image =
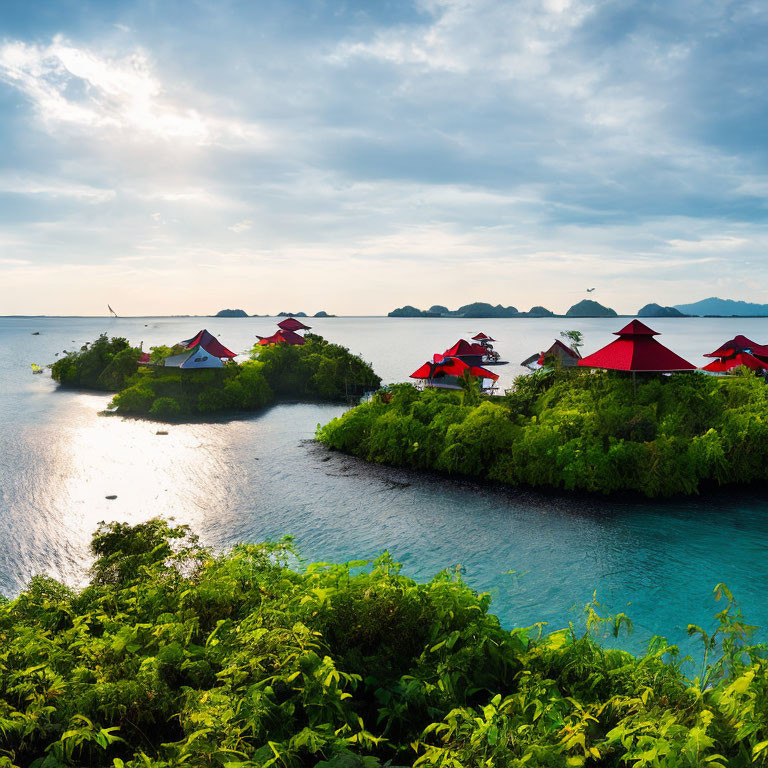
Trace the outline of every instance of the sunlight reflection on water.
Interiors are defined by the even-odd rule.
[[[34,342],[38,363],[53,359],[53,351],[69,347],[72,338],[97,336],[98,322],[81,320],[29,340],[41,320],[0,321],[0,536],[0,592],[13,595],[34,573],[47,572],[72,584],[82,584],[89,564],[88,541],[99,520],[137,522],[160,514],[191,525],[207,544],[218,547],[294,534],[306,558],[327,560],[373,557],[388,547],[410,575],[426,579],[442,568],[461,564],[471,584],[494,595],[493,608],[509,626],[548,620],[553,628],[566,625],[597,588],[599,598],[632,615],[638,626],[633,648],[655,631],[683,641],[687,622],[708,624],[717,607],[712,598],[713,585],[726,581],[742,602],[749,620],[768,627],[768,521],[766,500],[758,492],[724,493],[685,501],[645,503],[498,490],[367,465],[308,444],[316,427],[344,410],[334,405],[283,405],[240,419],[169,425],[100,415],[110,397],[57,390],[48,376],[30,376],[27,357]],[[179,339],[207,321],[182,319],[159,323],[163,341]],[[372,354],[387,328],[377,320],[376,331],[358,338],[384,373],[394,370],[389,350],[380,365]],[[553,326],[523,320],[526,333],[550,336]],[[703,347],[711,328],[695,344]],[[606,333],[616,321],[604,321]]]

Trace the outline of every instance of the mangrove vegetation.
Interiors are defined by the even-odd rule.
[[[264,407],[277,399],[324,401],[345,401],[358,399],[364,392],[376,390],[382,382],[369,364],[342,346],[329,343],[319,335],[306,334],[304,345],[253,346],[249,359],[242,362],[229,361],[219,368],[189,369],[163,366],[164,360],[186,350],[179,345],[153,347],[146,363],[139,363],[142,352],[121,338],[109,339],[105,336],[52,364],[52,377],[62,385],[89,388],[116,392],[109,408],[118,413],[173,418],[224,411],[252,410]]]
[[[547,369],[516,379],[514,388],[503,397],[482,397],[468,381],[463,391],[419,390],[408,384],[393,386],[319,429],[317,438],[330,447],[374,462],[441,472],[508,484],[605,493],[628,491],[654,497],[696,493],[706,484],[748,483],[768,479],[768,386],[750,372],[724,379],[699,373],[638,376],[637,381],[618,373],[577,369]]]
[[[221,556],[204,549],[188,529],[156,519],[136,526],[102,523],[91,544],[95,557],[89,585],[80,592],[40,575],[13,601],[0,601],[0,761],[2,768],[86,766],[118,768],[224,767],[229,768],[374,768],[388,765],[445,768],[608,766],[717,768],[765,765],[768,758],[768,648],[751,644],[752,627],[746,624],[726,587],[718,585],[714,595],[723,602],[712,629],[690,625],[687,633],[703,642],[694,677],[686,677],[678,649],[656,636],[641,657],[606,647],[605,641],[632,627],[624,613],[610,618],[596,602],[586,607],[584,622],[548,633],[542,625],[506,630],[489,611],[490,596],[475,593],[453,569],[423,584],[406,577],[387,553],[372,562],[302,564],[289,541],[239,546]]]

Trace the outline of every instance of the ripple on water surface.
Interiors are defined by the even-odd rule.
[[[597,589],[600,600],[631,615],[638,629],[628,643],[636,649],[654,632],[682,642],[688,622],[708,624],[717,607],[712,598],[712,586],[721,581],[732,587],[750,621],[768,627],[768,557],[768,505],[758,492],[722,493],[680,502],[633,503],[495,489],[369,465],[310,444],[316,427],[344,410],[332,405],[281,405],[241,420],[173,425],[98,416],[110,398],[91,394],[57,391],[48,377],[29,375],[28,329],[16,327],[11,335],[0,326],[0,419],[0,592],[13,595],[34,573],[45,572],[74,584],[82,583],[88,564],[87,548],[91,533],[101,519],[137,522],[159,514],[192,525],[206,543],[219,547],[293,534],[308,559],[341,560],[374,556],[388,548],[409,574],[423,579],[446,567],[461,565],[470,584],[493,594],[493,609],[509,627],[546,620],[552,629],[568,624]],[[51,346],[34,361],[46,363],[63,342],[39,336],[34,342]],[[170,340],[185,337],[179,327]],[[157,330],[167,342],[170,330]]]

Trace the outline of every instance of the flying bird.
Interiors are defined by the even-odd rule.
[[[585,290],[587,291],[585,292],[592,292],[596,289],[594,288],[590,288]]]

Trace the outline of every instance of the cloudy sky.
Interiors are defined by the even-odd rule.
[[[0,314],[104,314],[107,301],[122,314],[210,313],[229,306],[255,313],[325,310],[342,314],[380,314],[402,304],[454,306],[476,300],[563,311],[595,286],[592,297],[625,313],[648,301],[680,303],[711,296],[768,302],[767,218],[768,172],[768,4],[762,1],[637,0],[124,0],[2,0],[0,30]]]

